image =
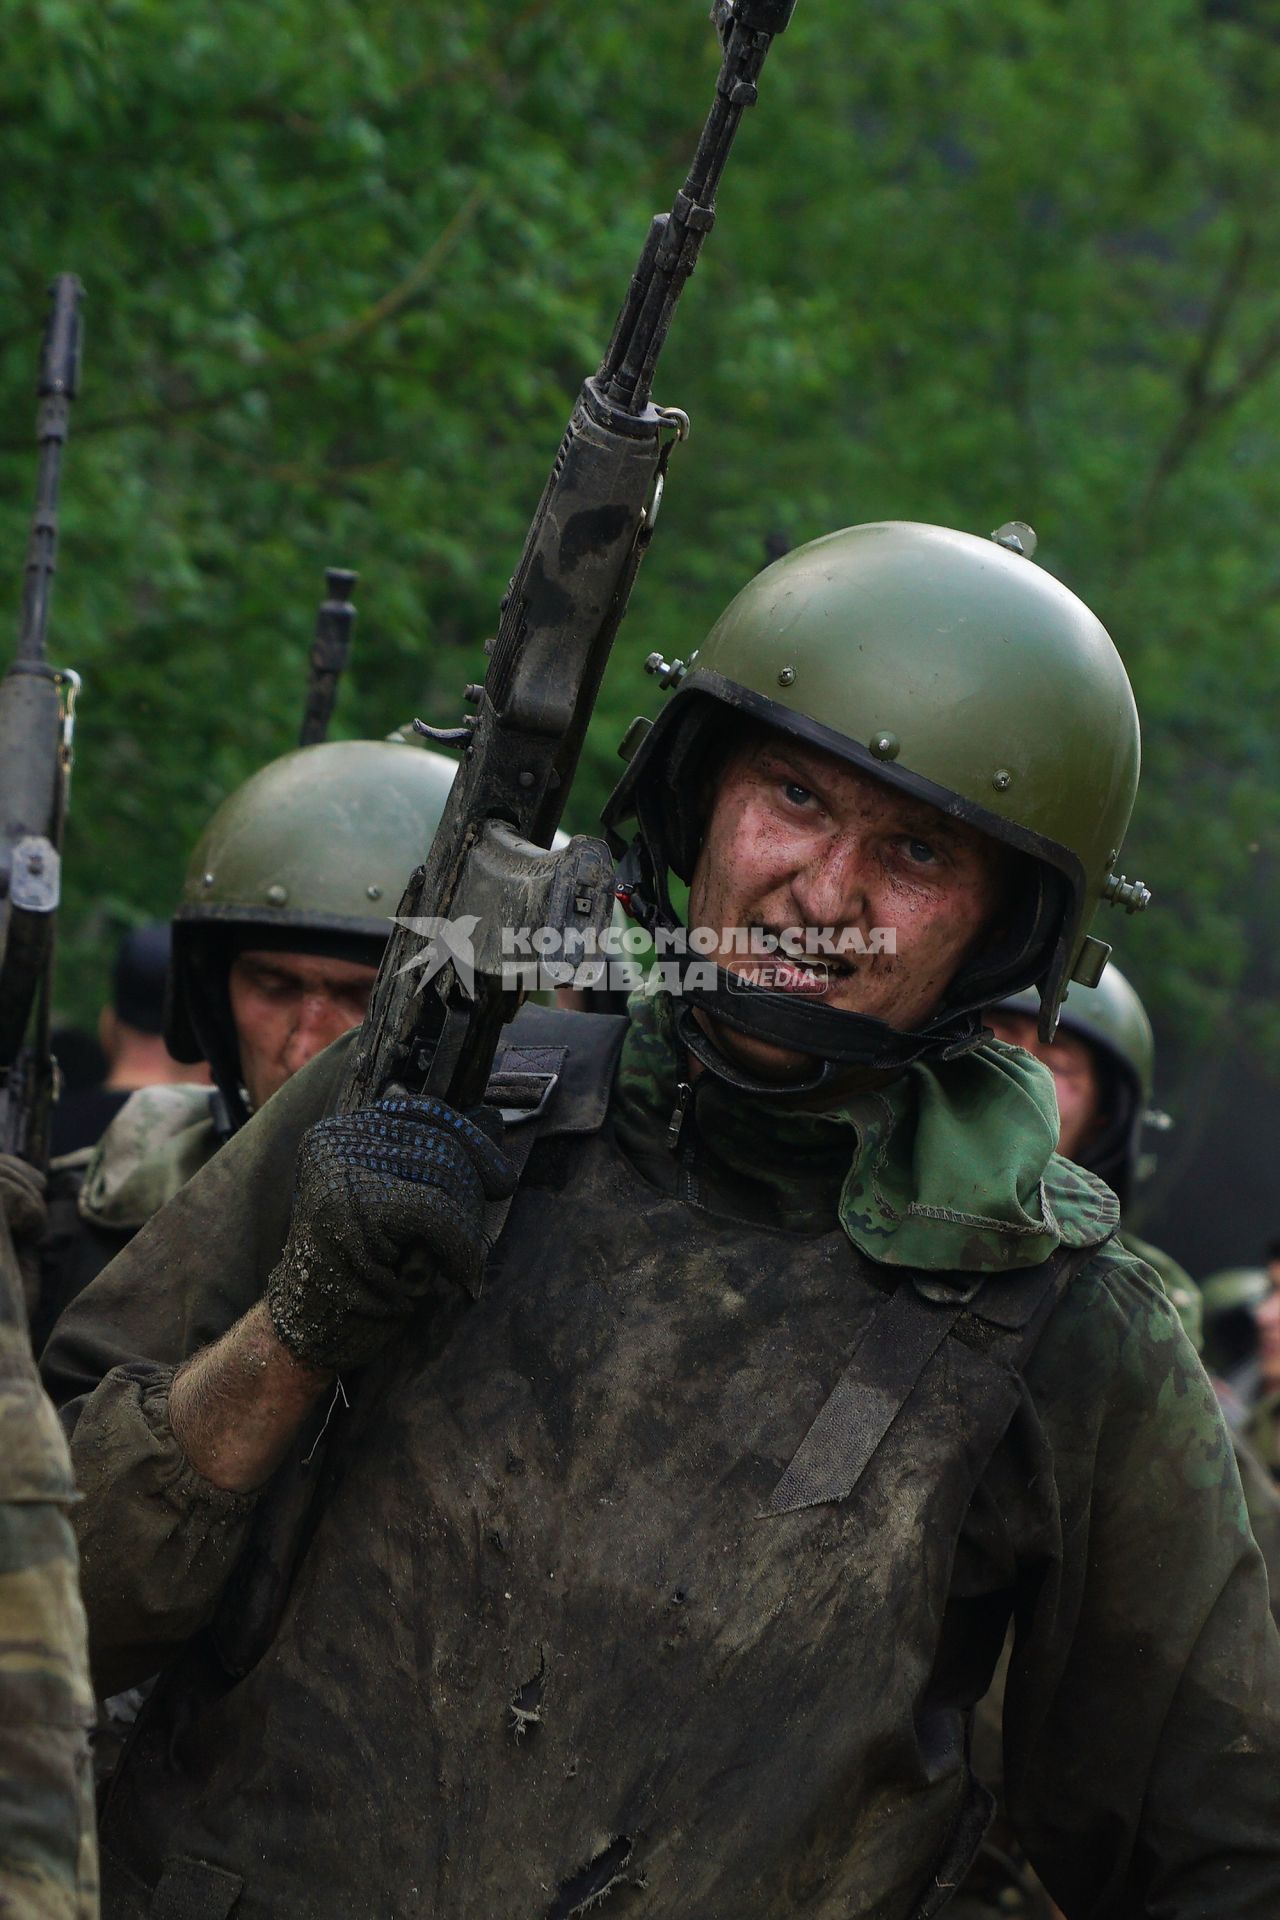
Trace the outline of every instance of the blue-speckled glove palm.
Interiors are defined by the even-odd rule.
[[[515,1172],[488,1131],[490,1115],[465,1116],[433,1096],[387,1098],[374,1107],[325,1119],[307,1131],[299,1151],[293,1212],[284,1252],[267,1283],[267,1302],[278,1338],[299,1358],[318,1366],[345,1370],[365,1363],[409,1320],[420,1298],[439,1274],[473,1289],[485,1259],[484,1210],[488,1201],[508,1196],[515,1187]]]

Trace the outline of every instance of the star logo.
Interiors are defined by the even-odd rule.
[[[433,916],[395,917],[395,924],[421,937],[428,944],[397,970],[397,976],[421,969],[415,989],[419,994],[447,964],[452,964],[458,983],[466,997],[474,999],[475,958],[472,937],[479,922],[478,915],[464,915],[454,919]]]

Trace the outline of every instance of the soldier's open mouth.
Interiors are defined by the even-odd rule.
[[[773,978],[769,983],[776,989],[813,995],[824,995],[834,983],[833,977],[834,971],[829,962],[817,959],[796,960],[779,957],[773,966]]]
[[[834,969],[830,963],[822,960],[800,961],[777,955],[766,960],[732,968],[729,973],[730,981],[737,980],[743,984],[818,997],[825,995],[834,984]]]

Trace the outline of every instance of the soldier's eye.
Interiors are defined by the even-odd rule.
[[[783,789],[785,796],[790,803],[799,806],[805,806],[813,797],[813,793],[798,783],[791,781],[786,781]]]
[[[909,838],[903,843],[911,861],[919,866],[937,864],[938,854],[931,844],[916,838]]]

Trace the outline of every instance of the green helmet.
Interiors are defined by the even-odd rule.
[[[208,1060],[234,1125],[246,1117],[227,975],[236,951],[256,946],[331,955],[377,965],[409,875],[429,848],[454,776],[454,763],[431,751],[388,742],[360,741],[318,744],[293,751],[256,772],[218,808],[192,853],[174,923],[173,956],[166,1039],[180,1061]]]
[[[1210,1370],[1248,1390],[1247,1381],[1256,1360],[1258,1345],[1256,1311],[1271,1292],[1271,1283],[1267,1272],[1262,1268],[1243,1267],[1220,1270],[1201,1283],[1205,1340],[1205,1361]]]
[[[1110,950],[1088,932],[1102,898],[1139,909],[1150,896],[1113,871],[1132,809],[1139,769],[1139,727],[1131,689],[1117,651],[1099,621],[1072,593],[1023,555],[1034,542],[1028,528],[1005,529],[994,541],[931,526],[891,521],[846,529],[799,548],[762,572],[737,596],[688,665],[649,661],[675,691],[653,727],[629,734],[630,763],[604,814],[617,851],[626,853],[620,883],[642,918],[674,925],[667,875],[688,880],[698,851],[704,773],[730,714],[795,735],[956,816],[1029,857],[1008,938],[961,969],[937,1017],[920,1034],[899,1034],[877,1021],[752,987],[704,994],[726,1024],[833,1062],[891,1065],[977,1043],[983,1006],[1035,981],[1042,991],[1042,1030],[1049,1039],[1069,978],[1096,981]]]
[[[1151,1109],[1154,1068],[1154,1037],[1143,1003],[1129,981],[1112,962],[1094,987],[1073,983],[1060,1011],[1059,1027],[1082,1038],[1094,1049],[1102,1071],[1106,1124],[1082,1157],[1082,1163],[1113,1187],[1123,1206],[1128,1203],[1134,1181],[1153,1171],[1154,1157],[1141,1154],[1143,1125],[1163,1130],[1171,1124],[1167,1116]],[[1035,988],[1007,997],[992,1009],[1038,1018],[1041,1003]]]

